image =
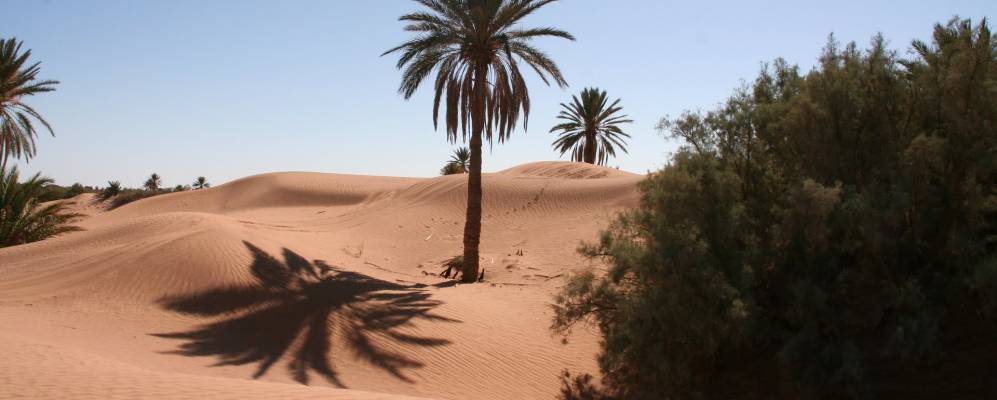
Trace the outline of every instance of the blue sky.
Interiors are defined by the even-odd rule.
[[[163,176],[166,185],[187,184],[200,174],[216,184],[258,173],[277,171],[312,171],[401,176],[435,176],[453,148],[431,124],[432,93],[424,89],[407,102],[396,93],[400,77],[393,57],[379,54],[409,37],[396,17],[419,7],[410,0],[241,1],[152,1],[0,0],[0,37],[19,37],[42,64],[41,78],[61,80],[58,91],[28,99],[54,126],[57,137],[40,137],[38,157],[20,167],[32,173],[40,171],[62,184],[104,185],[110,179],[135,187],[154,171]],[[832,31],[842,41],[865,43],[879,31],[904,54],[912,38],[929,39],[933,24],[956,15],[977,19],[997,15],[997,3],[992,0],[908,1],[769,1],[563,0],[526,19],[525,25],[561,27],[577,36],[576,43],[553,39],[538,42],[561,66],[571,87],[565,90],[532,80],[530,130],[517,129],[510,141],[485,152],[484,171],[496,171],[526,162],[559,159],[550,146],[558,106],[584,87],[596,85],[618,98],[635,123],[625,128],[633,136],[629,153],[610,161],[610,165],[641,173],[661,167],[678,144],[662,137],[654,128],[661,117],[688,110],[709,109],[725,99],[733,89],[756,75],[762,63],[780,56],[809,69]]]

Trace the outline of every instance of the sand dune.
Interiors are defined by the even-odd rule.
[[[551,296],[569,272],[590,266],[574,252],[581,240],[591,240],[617,210],[636,204],[638,175],[578,163],[549,162],[528,164],[484,176],[483,284],[457,285],[436,276],[441,261],[461,252],[466,177],[400,178],[311,173],[275,173],[249,177],[210,189],[156,196],[108,212],[93,204],[93,197],[77,197],[77,206],[89,216],[79,224],[87,230],[40,242],[0,250],[0,349],[6,358],[0,365],[0,398],[22,395],[31,398],[186,398],[204,396],[228,398],[393,398],[397,395],[449,399],[551,398],[557,389],[557,375],[563,368],[594,373],[597,337],[582,329],[566,345],[549,333]]]

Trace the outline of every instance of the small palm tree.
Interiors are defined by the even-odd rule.
[[[448,164],[453,165],[455,170],[459,170],[459,173],[466,173],[469,169],[469,165],[470,153],[468,147],[460,147],[455,150]]]
[[[161,178],[157,173],[153,173],[147,180],[143,185],[146,190],[153,191],[158,191],[161,186]]]
[[[0,170],[0,248],[37,241],[63,233],[81,230],[71,224],[82,216],[78,213],[66,212],[67,203],[59,201],[42,204],[39,197],[45,192],[45,186],[51,184],[52,180],[36,174],[24,182],[18,182],[19,174],[17,167]]]
[[[404,30],[417,33],[416,37],[383,53],[401,53],[396,67],[404,70],[399,92],[408,100],[435,70],[433,122],[437,125],[440,106],[444,104],[447,138],[454,143],[459,136],[469,142],[468,193],[464,245],[462,281],[474,282],[478,276],[481,221],[481,157],[483,139],[491,142],[496,136],[500,143],[507,139],[517,124],[521,111],[524,117],[524,130],[528,120],[530,105],[527,85],[519,66],[520,61],[537,73],[544,82],[549,84],[549,79],[564,88],[567,84],[552,58],[532,45],[531,40],[542,37],[555,37],[574,40],[572,34],[553,28],[522,28],[518,26],[522,19],[556,0],[415,0],[429,10],[406,14],[398,19],[408,23]]]
[[[196,178],[197,179],[193,182],[192,187],[195,189],[201,189],[208,188],[212,185],[209,184],[205,176],[200,176]]]
[[[38,112],[22,101],[25,97],[55,90],[54,86],[59,81],[50,80],[36,81],[36,77],[40,69],[38,61],[32,64],[27,63],[32,51],[28,50],[21,53],[21,42],[13,39],[0,39],[0,170],[5,171],[9,157],[29,159],[35,155],[35,139],[37,135],[34,123],[39,123],[54,136],[52,128]]]
[[[610,155],[615,157],[617,148],[627,153],[625,139],[631,137],[619,128],[620,124],[634,122],[625,115],[617,115],[622,109],[619,98],[607,106],[608,98],[605,91],[594,88],[587,88],[581,92],[580,97],[574,96],[571,104],[560,103],[563,109],[556,118],[567,121],[553,127],[550,131],[552,133],[560,131],[559,137],[551,144],[562,154],[572,150],[572,160],[592,164],[605,165]]]
[[[104,201],[117,195],[121,193],[121,185],[119,181],[108,181],[108,186],[103,189],[98,196],[98,201]]]

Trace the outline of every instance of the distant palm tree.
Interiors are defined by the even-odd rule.
[[[456,166],[460,173],[466,173],[469,169],[469,165],[470,153],[468,147],[460,147],[455,150],[448,164]]]
[[[616,148],[627,153],[625,139],[630,137],[617,125],[634,122],[625,115],[616,115],[623,109],[618,105],[620,98],[607,106],[608,99],[605,91],[594,88],[586,88],[581,93],[581,98],[574,96],[571,104],[560,103],[563,109],[556,118],[567,121],[553,127],[550,131],[552,133],[560,131],[559,137],[552,144],[562,155],[568,151],[572,151],[572,160],[594,164],[605,165],[609,157],[616,155]]]
[[[119,181],[108,181],[108,186],[101,190],[97,197],[99,201],[104,201],[121,193],[121,185]]]
[[[51,184],[52,180],[36,174],[24,182],[18,182],[19,174],[16,166],[5,170],[0,170],[0,247],[12,246],[40,240],[63,233],[80,230],[80,228],[70,225],[82,215],[66,211],[67,203],[59,201],[41,204],[40,198],[45,190],[45,186]]]
[[[150,191],[159,191],[161,184],[161,178],[157,173],[153,173],[147,180],[144,184],[144,188]]]
[[[567,84],[553,60],[530,43],[533,39],[541,37],[556,37],[574,40],[573,36],[564,31],[552,28],[522,28],[517,25],[522,19],[556,0],[415,0],[429,10],[406,14],[398,19],[408,22],[405,31],[416,32],[418,36],[384,53],[402,52],[396,66],[404,71],[399,91],[406,100],[413,95],[424,80],[436,70],[436,77],[432,80],[435,93],[433,115],[434,127],[438,122],[440,105],[444,103],[446,110],[445,121],[448,140],[455,142],[460,135],[470,146],[467,208],[465,229],[462,280],[473,283],[478,277],[481,219],[481,157],[483,140],[504,142],[513,131],[522,110],[525,130],[530,108],[528,89],[519,67],[520,60],[537,73],[544,82],[549,84],[548,78],[564,88]]]
[[[200,189],[209,188],[211,185],[204,176],[198,176],[192,185],[194,189]]]
[[[32,50],[27,50],[21,53],[21,42],[13,39],[0,39],[0,171],[5,171],[9,157],[29,159],[35,155],[35,139],[37,135],[33,120],[38,122],[54,136],[52,128],[39,113],[21,101],[27,96],[32,96],[39,93],[54,91],[54,86],[59,82],[52,80],[36,81],[36,76],[40,70],[38,62],[27,64]]]

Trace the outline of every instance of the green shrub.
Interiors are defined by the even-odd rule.
[[[985,25],[956,20],[935,29],[933,45],[914,42],[914,59],[902,60],[877,36],[866,52],[830,41],[814,70],[804,74],[780,59],[764,70],[751,86],[741,89],[717,110],[664,121],[662,127],[688,143],[663,170],[650,175],[641,185],[641,206],[621,215],[594,244],[583,246],[583,254],[610,262],[607,274],[584,273],[572,278],[557,299],[553,329],[564,333],[581,320],[595,322],[604,336],[599,362],[606,396],[631,399],[750,398],[901,398],[955,382],[944,396],[971,397],[987,392],[993,373],[964,367],[940,379],[933,368],[987,352],[946,353],[953,342],[994,336],[997,277],[997,89],[997,40]],[[565,399],[584,386],[567,381]]]
[[[60,186],[53,183],[49,183],[44,186],[42,192],[37,199],[41,202],[45,202],[59,200],[70,199],[84,193],[92,193],[96,191],[93,187],[85,186],[79,183],[75,183],[69,187]]]
[[[138,189],[122,189],[120,193],[112,198],[111,197],[110,209],[116,209],[126,204],[146,198],[155,196],[166,192]]]
[[[80,183],[75,183],[68,188],[63,196],[63,199],[67,199],[72,198],[84,193],[91,191],[86,188]]]
[[[102,202],[107,200],[121,193],[122,188],[119,181],[108,181],[108,186],[101,190],[97,197],[98,200]]]
[[[440,175],[466,174],[466,172],[461,165],[450,162],[448,162],[440,169]]]

